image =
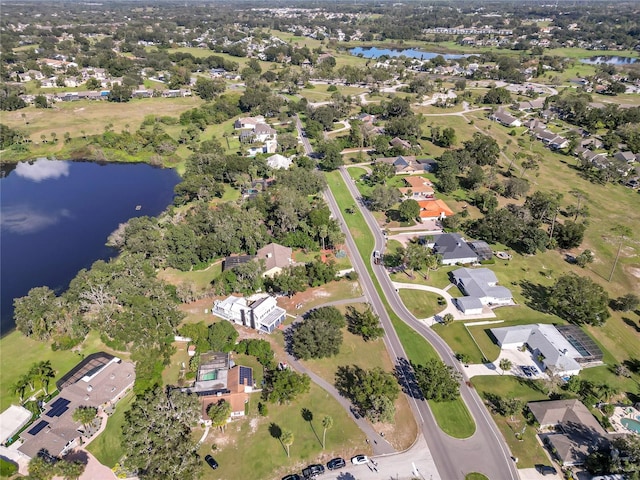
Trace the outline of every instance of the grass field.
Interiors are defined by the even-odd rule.
[[[408,359],[414,363],[421,364],[431,358],[440,358],[426,339],[417,333],[397,316],[391,309],[384,296],[369,263],[365,262],[368,270],[388,313],[394,328],[402,344]],[[360,211],[356,210],[356,214],[345,216],[345,220],[363,258],[369,258],[373,248],[373,237]],[[475,431],[475,426],[461,398],[453,402],[457,405],[450,407],[460,410],[457,418],[453,419],[448,416],[440,416],[436,419],[444,432],[453,436]],[[325,176],[340,208],[346,208],[353,203],[353,198],[341,178],[338,172],[331,172]],[[353,231],[358,234],[357,239]]]
[[[104,132],[104,127],[109,124],[113,124],[113,130],[119,132],[128,128],[132,131],[137,129],[147,115],[166,116],[178,117],[182,112],[201,105],[203,102],[198,96],[179,98],[159,98],[135,99],[125,103],[118,103],[102,101],[93,101],[59,102],[51,109],[37,109],[32,106],[13,112],[3,112],[3,123],[13,128],[18,128],[28,134],[30,139],[36,144],[42,143],[41,135],[45,135],[47,142],[51,141],[51,132],[56,133],[58,141],[57,148],[53,148],[54,152],[64,146],[63,140],[64,134],[68,132],[72,139]],[[51,143],[46,147],[51,149]]]
[[[289,473],[298,472],[309,463],[325,463],[336,456],[347,458],[357,453],[371,454],[366,447],[364,435],[349,417],[343,407],[326,392],[312,383],[310,392],[296,399],[295,405],[268,404],[268,417],[259,417],[256,412],[260,394],[251,394],[249,410],[250,414],[247,418],[234,421],[228,425],[225,432],[211,430],[200,451],[202,457],[210,452],[221,466],[215,472],[205,465],[203,479],[255,478],[265,479],[279,478]],[[290,457],[287,457],[286,449],[270,432],[270,425],[292,431],[295,440],[290,448]],[[326,449],[322,449],[322,418],[326,415],[332,416],[335,425],[326,432]],[[305,407],[314,415],[311,423],[304,421],[300,412]],[[214,452],[211,447],[214,443],[217,447]]]
[[[335,374],[339,366],[352,365],[357,365],[365,369],[372,369],[378,367],[388,372],[393,371],[394,367],[385,348],[383,341],[379,339],[371,342],[365,342],[361,337],[354,335],[343,329],[344,341],[337,356],[321,359],[314,359],[301,362],[309,368],[333,385],[335,381]],[[410,447],[415,440],[417,433],[417,425],[416,425],[405,397],[401,396],[397,402],[396,415],[393,428],[388,428],[383,425],[376,426],[376,430],[385,430],[386,434],[385,438],[394,445],[395,449],[402,450]],[[355,304],[356,309],[362,305]],[[339,309],[345,310],[344,306]]]
[[[440,295],[430,292],[418,290],[406,289],[400,289],[398,293],[404,304],[407,308],[416,318],[421,319],[427,318],[432,316],[446,307],[446,305],[442,305],[438,303],[438,299],[442,298]]]
[[[548,459],[537,438],[535,428],[527,424],[521,413],[514,415],[513,419],[496,414],[491,414],[508,444],[513,455],[518,458],[518,468],[531,468],[538,463],[546,463]],[[532,381],[506,376],[502,377],[488,376],[472,377],[472,383],[482,397],[486,398],[487,393],[497,394],[505,398],[515,398],[520,400],[524,403],[531,401],[548,400],[547,395],[541,391],[541,386]],[[516,434],[524,431],[520,440],[516,438]]]
[[[19,398],[12,390],[12,385],[17,381],[18,377],[26,373],[33,364],[42,361],[51,361],[52,366],[56,373],[55,379],[49,385],[50,392],[55,388],[54,383],[84,358],[88,354],[100,351],[116,354],[113,350],[107,348],[100,340],[96,332],[91,332],[84,341],[78,353],[67,350],[53,351],[49,343],[37,341],[26,337],[16,330],[10,333],[2,337],[0,341],[0,411],[3,411],[12,404],[19,405]],[[121,352],[117,352],[118,357],[126,359],[128,354]],[[38,392],[31,392],[27,389],[25,397]]]
[[[102,464],[112,468],[118,463],[124,454],[124,450],[121,443],[122,433],[122,428],[125,422],[125,414],[130,408],[135,398],[134,392],[129,392],[123,399],[119,401],[113,414],[108,418],[107,425],[104,431],[87,446],[87,450],[95,456],[98,460]]]

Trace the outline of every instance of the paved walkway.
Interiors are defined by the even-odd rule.
[[[495,314],[491,311],[486,313],[475,315],[465,315],[456,307],[453,301],[453,297],[446,290],[426,285],[409,283],[392,282],[392,284],[396,290],[403,289],[409,289],[426,291],[438,294],[447,300],[447,307],[433,316],[419,320],[426,322],[430,326],[434,324],[446,314],[452,314],[455,320],[465,320],[478,319],[495,318]]]

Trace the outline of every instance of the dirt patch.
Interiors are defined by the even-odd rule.
[[[630,266],[625,268],[630,274],[637,278],[640,278],[640,268],[632,267],[631,268]]]

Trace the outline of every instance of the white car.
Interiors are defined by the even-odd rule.
[[[363,464],[367,464],[369,461],[368,457],[365,455],[357,455],[351,458],[351,460],[352,464],[357,465]]]

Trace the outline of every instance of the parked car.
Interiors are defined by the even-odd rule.
[[[329,470],[333,470],[342,468],[346,466],[346,463],[344,459],[340,457],[337,457],[327,462],[327,467]]]
[[[302,473],[305,479],[308,479],[313,478],[325,472],[325,468],[323,465],[319,464],[313,464],[306,467],[306,468],[302,470]]]
[[[536,465],[535,466],[536,470],[542,475],[556,475],[557,471],[554,467],[546,465],[538,464]]]
[[[217,461],[210,455],[206,455],[205,458],[206,463],[213,469],[217,469],[219,465]]]
[[[286,476],[281,479],[283,480],[302,480],[302,478],[299,474],[295,473],[297,474],[291,474]]]
[[[365,455],[360,454],[353,457],[351,459],[352,464],[356,465],[363,464],[367,464],[369,461],[368,457]]]

